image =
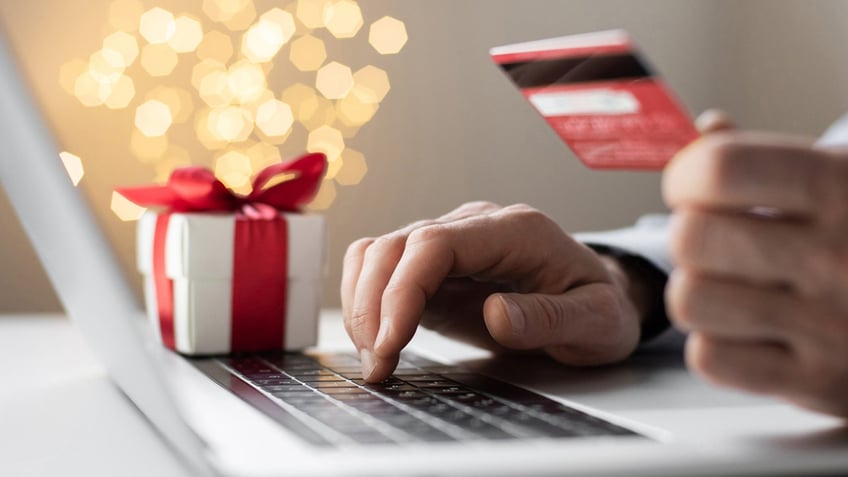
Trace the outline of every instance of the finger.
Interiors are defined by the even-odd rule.
[[[427,302],[426,309],[421,318],[420,326],[436,332],[443,336],[481,348],[498,352],[504,352],[504,348],[493,339],[486,327],[483,311],[485,302],[492,294],[513,291],[507,283],[491,283],[479,281],[467,278],[447,278],[441,283],[437,292]]]
[[[695,120],[696,129],[703,134],[713,133],[715,132],[734,129],[736,127],[728,114],[722,110],[716,109],[710,109],[701,113]]]
[[[375,298],[381,291],[402,250],[407,236],[414,230],[436,224],[448,222],[479,214],[492,212],[501,209],[497,204],[484,201],[468,202],[435,220],[423,220],[412,223],[401,229],[378,239],[363,239],[353,243],[346,254],[341,289],[345,329],[359,351],[365,350],[362,358],[365,368],[371,367],[374,359],[369,355],[377,333],[379,310],[374,307]],[[365,278],[365,285],[358,287],[363,274]],[[369,254],[368,251],[376,241],[378,244]],[[360,289],[359,296],[356,289]],[[369,258],[366,263],[366,254]]]
[[[788,349],[773,343],[757,341],[730,340],[703,333],[694,333],[689,335],[686,346],[686,360],[689,367],[714,384],[760,394],[772,394],[781,393],[795,386],[795,381],[800,374],[799,366]]]
[[[686,332],[702,332],[719,338],[777,342],[788,345],[798,341],[809,341],[815,331],[809,329],[808,304],[797,296],[781,288],[756,286],[748,283],[713,277],[678,269],[671,274],[666,290],[666,302],[670,318],[676,326]]]
[[[526,207],[518,206],[507,208],[493,214],[420,229],[410,235],[405,251],[383,295],[380,339],[375,345],[375,354],[379,357],[393,357],[409,342],[418,324],[427,299],[433,295],[443,280],[449,276],[470,276],[490,281],[509,280],[515,282],[519,290],[532,290],[542,293],[560,293],[579,279],[589,282],[609,280],[605,271],[594,262],[592,251],[571,240],[543,214]]]
[[[404,250],[406,239],[406,235],[394,233],[378,237],[365,251],[362,268],[356,284],[349,322],[351,338],[360,353],[363,364],[363,374],[368,374],[374,363],[374,359],[371,352],[379,328],[381,296]]]
[[[809,142],[759,133],[721,132],[704,136],[691,144],[677,155],[666,168],[663,177],[663,195],[669,207],[695,206],[746,211],[758,207],[777,209],[789,215],[815,216],[822,195],[839,184],[831,176],[830,155],[823,151],[812,149]]]
[[[615,286],[607,283],[595,283],[579,287],[559,295],[537,294],[497,294],[490,297],[484,305],[484,318],[491,336],[499,343],[508,348],[524,350],[542,348],[558,361],[571,365],[589,365],[602,364],[621,360],[630,354],[638,343],[639,325],[635,310],[627,308]]]
[[[348,247],[343,260],[343,268],[340,288],[344,325],[349,337],[353,338],[352,328],[350,323],[354,304],[354,295],[359,276],[361,272],[365,254],[368,247],[374,242],[374,238],[364,238],[354,242]]]
[[[759,283],[779,283],[791,285],[805,292],[820,293],[837,285],[832,281],[843,273],[828,252],[831,248],[825,243],[815,243],[821,234],[813,223],[799,221],[772,219],[737,213],[708,212],[695,209],[684,209],[675,213],[670,225],[669,244],[672,258],[676,265],[706,274],[726,276]]]

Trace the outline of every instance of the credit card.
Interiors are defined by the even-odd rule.
[[[490,53],[493,59],[521,91],[525,97],[585,165],[594,169],[629,169],[660,170],[679,151],[699,136],[690,116],[669,89],[639,53],[628,34],[621,29],[556,38],[493,48]]]

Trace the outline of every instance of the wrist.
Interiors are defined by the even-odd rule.
[[[616,284],[628,298],[636,311],[640,325],[640,342],[645,342],[659,335],[669,328],[670,324],[665,311],[664,296],[664,291],[667,280],[667,275],[645,259],[611,247],[591,245],[610,274]]]

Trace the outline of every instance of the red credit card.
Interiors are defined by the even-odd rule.
[[[675,154],[699,135],[689,115],[666,86],[639,54],[627,33],[619,29],[497,47],[491,50],[491,56],[554,130],[586,166],[597,169],[662,169]]]

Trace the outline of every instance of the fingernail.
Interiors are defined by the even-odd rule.
[[[513,334],[518,336],[522,336],[525,334],[526,324],[526,319],[523,311],[513,300],[503,296],[500,297],[500,298],[506,310]]]
[[[383,343],[387,338],[390,333],[391,323],[389,319],[383,318],[385,319],[381,319],[380,326],[374,344],[374,349],[381,348]]]
[[[363,378],[367,380],[369,376],[373,373],[376,365],[375,360],[373,354],[370,350],[366,349],[362,349],[360,352],[360,356],[362,368],[362,372]]]

